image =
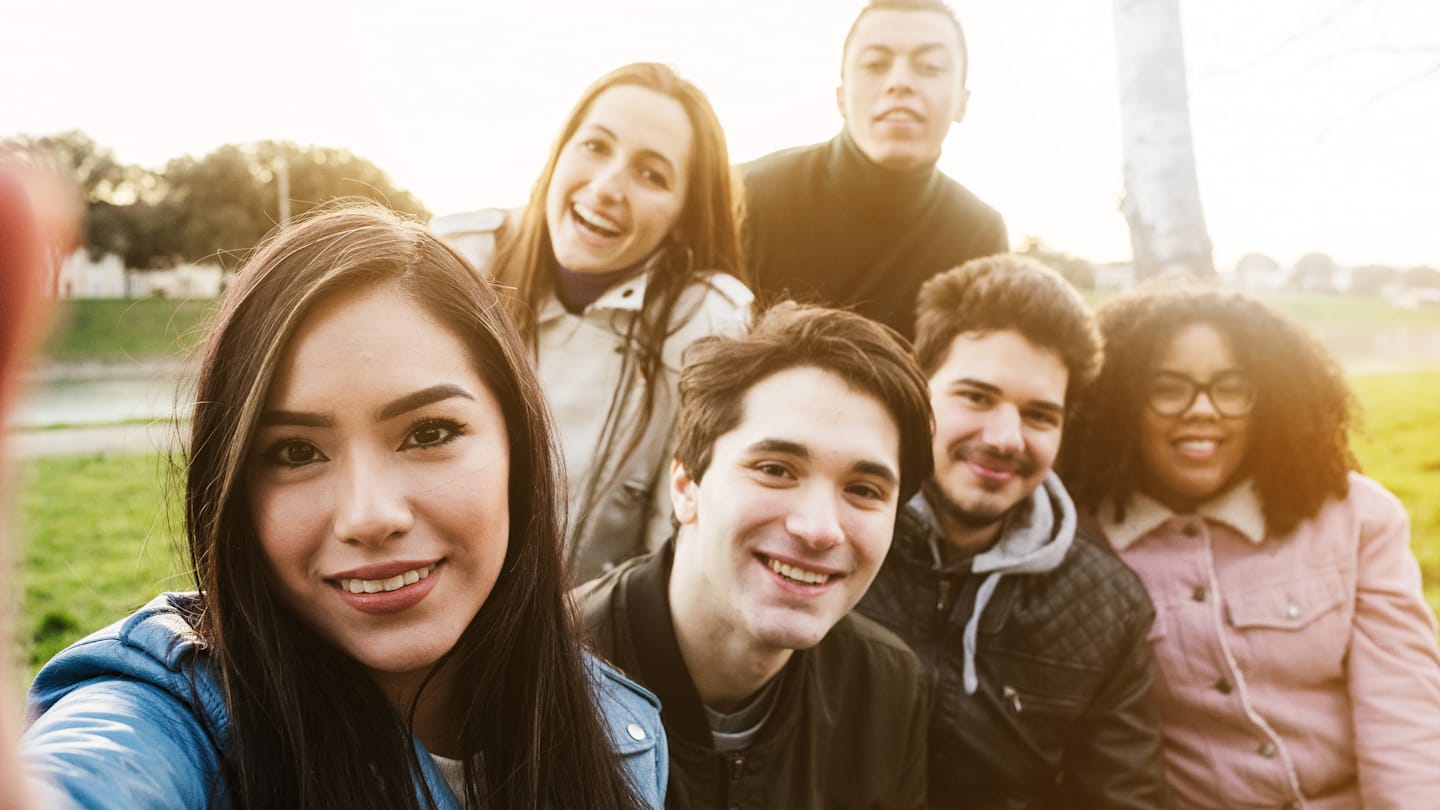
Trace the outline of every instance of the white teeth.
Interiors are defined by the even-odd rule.
[[[921,120],[919,115],[910,110],[898,109],[888,111],[882,116],[882,120],[898,120],[913,121],[917,122]]]
[[[338,581],[341,589],[354,594],[367,593],[390,592],[415,583],[427,577],[435,569],[436,565],[432,564],[419,569],[413,569],[383,580],[342,579]]]
[[[819,585],[825,584],[830,579],[831,575],[807,570],[785,564],[777,560],[769,559],[768,564],[771,570],[787,579],[804,584]]]
[[[618,223],[603,214],[578,204],[572,204],[572,211],[579,222],[590,229],[607,236],[617,236],[620,232],[620,227]]]
[[[1184,452],[1201,453],[1208,453],[1214,451],[1218,443],[1214,440],[1197,440],[1182,440],[1177,443],[1177,447]]]

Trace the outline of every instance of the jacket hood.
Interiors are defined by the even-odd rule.
[[[971,570],[984,578],[976,593],[975,605],[963,633],[964,655],[962,681],[966,694],[974,694],[978,686],[975,659],[980,618],[1004,575],[1042,575],[1059,567],[1075,540],[1078,520],[1074,502],[1053,470],[1028,498],[1015,506],[1004,519],[998,541],[971,560]],[[944,542],[942,530],[922,489],[906,507],[927,524],[936,567],[940,568],[942,559],[938,543]]]

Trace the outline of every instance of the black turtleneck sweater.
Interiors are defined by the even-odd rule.
[[[749,267],[763,306],[783,298],[850,308],[913,338],[914,306],[919,287],[930,277],[975,258],[1009,250],[1003,217],[962,186],[943,174],[932,164],[902,173],[880,168],[862,153],[845,130],[829,142],[777,152],[743,165],[747,201],[746,236]]]

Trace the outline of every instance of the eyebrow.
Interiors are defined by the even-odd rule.
[[[456,384],[441,383],[401,396],[381,406],[376,412],[377,420],[384,421],[424,406],[457,397],[474,401],[474,396]],[[334,419],[326,414],[281,410],[268,410],[261,414],[260,421],[261,426],[283,426],[330,427],[334,425]]]
[[[878,51],[886,55],[893,55],[901,53],[913,56],[923,56],[937,50],[949,54],[943,42],[931,42],[922,44],[907,50],[894,48],[881,44],[870,44],[861,47],[857,55],[863,55],[869,51]]]
[[[654,149],[639,149],[638,154],[643,157],[651,157],[664,163],[668,170],[673,173],[675,170],[675,164],[667,157]],[[619,141],[620,139],[616,133],[602,124],[590,122],[586,126],[600,131],[613,140]]]
[[[1003,391],[998,387],[990,383],[972,378],[961,378],[950,382],[947,387],[952,390],[961,387],[967,387],[979,389],[992,394],[1003,395]],[[1045,400],[1032,400],[1024,404],[1028,407],[1037,408],[1062,414],[1065,410],[1063,404]]]
[[[751,452],[766,452],[786,454],[808,461],[812,455],[805,445],[787,439],[761,439],[749,446]],[[853,465],[852,470],[879,478],[890,484],[898,482],[898,475],[889,464],[868,460],[860,460]]]

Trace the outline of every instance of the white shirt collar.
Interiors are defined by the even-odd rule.
[[[1261,503],[1252,481],[1247,479],[1196,508],[1195,515],[1228,525],[1251,542],[1257,545],[1265,539],[1265,522]],[[1123,521],[1115,521],[1114,505],[1107,498],[1099,507],[1097,518],[1112,547],[1118,551],[1123,551],[1177,514],[1158,501],[1142,493],[1132,493]]]

